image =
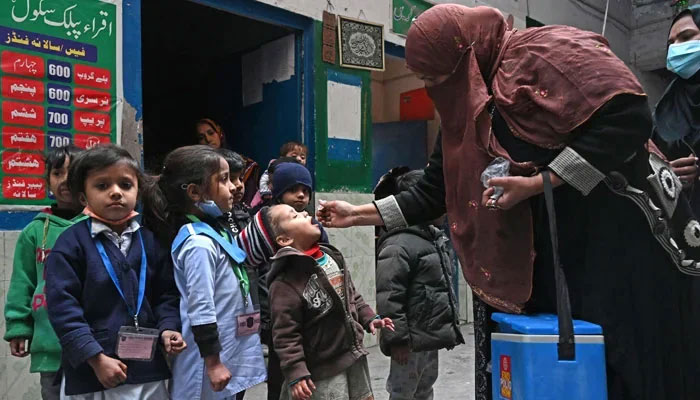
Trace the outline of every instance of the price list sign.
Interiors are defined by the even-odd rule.
[[[0,129],[2,139],[0,154],[2,162],[0,204],[11,205],[37,205],[50,204],[51,200],[46,180],[45,154],[51,149],[71,144],[81,148],[90,148],[102,143],[116,142],[117,124],[117,74],[118,4],[121,0],[0,0],[0,106],[1,110]]]

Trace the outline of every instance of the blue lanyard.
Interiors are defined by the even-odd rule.
[[[147,262],[146,255],[141,232],[135,232],[138,236],[141,247],[141,262],[139,282],[137,307],[134,311],[124,295],[117,276],[112,264],[105,251],[105,249],[101,241],[96,237],[93,239],[98,252],[107,271],[116,288],[126,305],[129,313],[133,316],[135,326],[138,330],[138,317],[143,301],[145,293]],[[91,228],[91,223],[89,223],[89,227]]]

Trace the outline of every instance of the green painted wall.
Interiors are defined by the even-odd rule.
[[[341,191],[348,192],[361,192],[368,193],[372,191],[372,146],[371,95],[371,75],[369,71],[339,67],[337,59],[335,66],[322,61],[322,25],[321,21],[315,21],[314,63],[315,113],[315,134],[316,156],[315,165],[316,191],[321,192]],[[359,162],[336,161],[328,159],[328,133],[327,90],[328,72],[333,70],[362,78],[362,130],[361,134],[362,148],[362,156]]]

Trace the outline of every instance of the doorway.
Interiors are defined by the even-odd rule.
[[[180,0],[169,0],[166,5],[158,1],[142,1],[142,63],[144,118],[144,161],[147,170],[158,171],[165,155],[175,148],[196,143],[195,123],[202,118],[210,118],[222,126],[226,136],[226,147],[252,158],[264,168],[269,160],[277,157],[280,146],[289,140],[302,141],[302,85],[300,64],[302,31],[285,26],[272,24],[192,1]]]

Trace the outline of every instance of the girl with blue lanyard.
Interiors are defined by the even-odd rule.
[[[92,149],[80,154],[70,165],[67,182],[75,199],[79,199],[88,218],[68,228],[57,240],[46,262],[46,290],[49,318],[62,346],[62,381],[61,398],[73,400],[169,399],[166,381],[171,377],[164,354],[176,354],[187,348],[180,331],[178,299],[168,252],[161,246],[152,233],[137,222],[135,208],[144,179],[136,161],[122,148],[111,145]]]
[[[170,242],[176,284],[181,295],[180,313],[185,341],[197,344],[188,348],[173,361],[173,383],[171,389],[173,398],[190,400],[211,399],[242,399],[246,389],[265,381],[266,371],[258,332],[260,321],[259,313],[255,313],[250,297],[250,283],[245,269],[241,264],[245,258],[245,253],[232,243],[232,235],[229,229],[216,218],[231,210],[234,202],[234,186],[230,180],[229,165],[216,151],[207,146],[189,146],[174,150],[166,157],[162,172],[156,184],[144,194],[146,224],[159,227],[163,242]]]

